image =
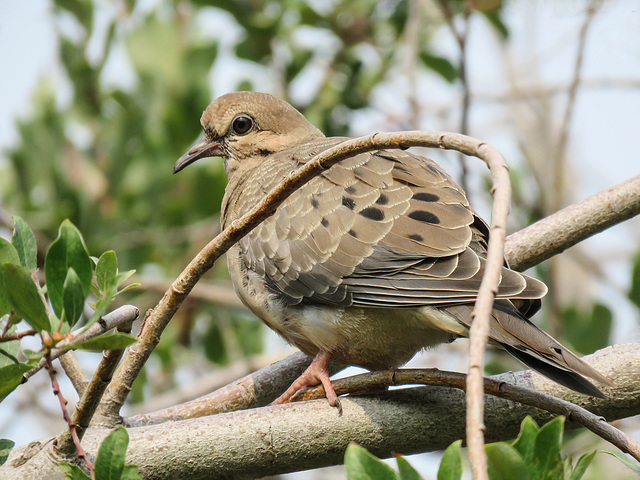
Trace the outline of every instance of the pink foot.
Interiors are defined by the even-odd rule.
[[[322,384],[326,393],[326,397],[331,405],[340,408],[340,403],[329,378],[328,366],[331,358],[331,353],[324,351],[319,351],[312,362],[302,375],[300,375],[286,391],[277,399],[272,403],[275,405],[285,403],[293,397],[296,393],[305,388],[317,385]]]

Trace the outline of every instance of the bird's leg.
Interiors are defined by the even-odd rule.
[[[330,352],[324,351],[319,351],[309,366],[280,397],[273,402],[273,404],[281,404],[285,403],[295,395],[299,391],[305,388],[313,386],[321,383],[325,390],[327,398],[331,406],[339,406],[338,398],[331,383],[328,368],[331,356]]]

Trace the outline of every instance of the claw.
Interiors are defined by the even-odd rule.
[[[331,383],[328,368],[331,356],[330,352],[320,351],[309,366],[278,399],[271,403],[275,405],[286,403],[297,393],[305,388],[317,385],[322,384],[325,390],[327,399],[331,406],[338,407],[340,414],[342,409],[336,393]]]

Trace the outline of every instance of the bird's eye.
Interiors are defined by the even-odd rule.
[[[235,117],[232,122],[232,128],[235,133],[239,135],[243,135],[249,132],[254,126],[254,120],[247,115],[242,114]]]

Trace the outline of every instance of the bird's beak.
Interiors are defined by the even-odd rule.
[[[188,152],[178,159],[173,168],[173,173],[176,174],[187,166],[202,158],[218,156],[225,156],[219,141],[211,141],[204,137],[190,148]]]

